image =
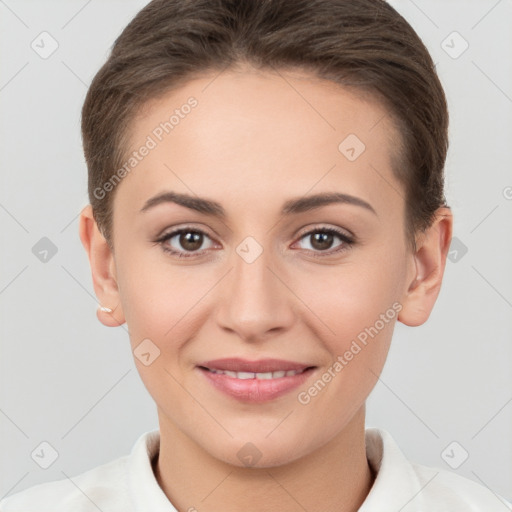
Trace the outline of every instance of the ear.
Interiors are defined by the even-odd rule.
[[[428,319],[436,301],[440,290],[450,244],[452,236],[453,218],[451,211],[447,206],[437,209],[435,219],[430,227],[420,235],[415,253],[412,255],[414,272],[405,296],[402,301],[403,308],[398,315],[398,321],[410,326],[418,326],[422,324]]]
[[[125,320],[121,304],[116,278],[116,272],[114,256],[106,240],[100,231],[94,218],[91,205],[89,204],[81,211],[79,223],[79,234],[83,245],[88,255],[92,274],[92,278],[95,292],[102,306],[107,307],[113,310],[111,313],[102,311],[98,308],[97,313],[98,320],[106,326],[116,327],[123,324]]]

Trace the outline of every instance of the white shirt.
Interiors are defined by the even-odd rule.
[[[177,512],[159,486],[153,472],[151,463],[159,448],[160,435],[158,429],[140,435],[129,455],[121,457],[71,478],[40,484],[10,496],[0,502],[0,512],[99,512]],[[425,466],[409,462],[388,432],[377,428],[365,429],[367,459],[377,475],[369,494],[360,508],[359,512],[506,512],[512,510],[512,504],[480,484],[449,471]]]

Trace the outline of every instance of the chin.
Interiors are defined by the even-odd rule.
[[[269,432],[260,432],[256,435],[243,435],[230,440],[225,443],[216,443],[212,446],[203,446],[203,448],[209,452],[211,456],[228,464],[242,468],[244,467],[258,469],[277,467],[291,463],[305,455],[310,451],[314,449],[308,450],[304,443],[303,435],[297,435],[296,439],[291,438],[289,434],[285,440],[283,436],[276,435],[273,439],[266,437]]]

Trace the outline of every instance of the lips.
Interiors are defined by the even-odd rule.
[[[315,373],[316,366],[309,365],[297,362],[277,359],[264,359],[256,361],[251,361],[239,358],[229,358],[207,361],[197,366],[198,370],[214,388],[231,397],[247,403],[261,403],[273,400],[289,393],[294,389],[303,384]]]

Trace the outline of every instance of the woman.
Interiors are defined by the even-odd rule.
[[[159,430],[142,434],[129,455],[70,479],[40,485],[3,500],[1,511],[152,511],[327,510],[348,511],[505,510],[505,505],[488,488],[450,472],[407,462],[389,433],[379,429],[365,429],[365,402],[383,368],[396,322],[418,327],[428,319],[440,290],[454,222],[443,193],[443,170],[448,144],[446,99],[427,49],[407,22],[383,0],[189,0],[154,0],[137,15],[118,38],[107,61],[92,82],[82,112],[82,134],[89,175],[89,204],[80,215],[80,237],[89,257],[95,290],[101,304],[97,318],[108,327],[127,323],[137,368],[158,409]]]

